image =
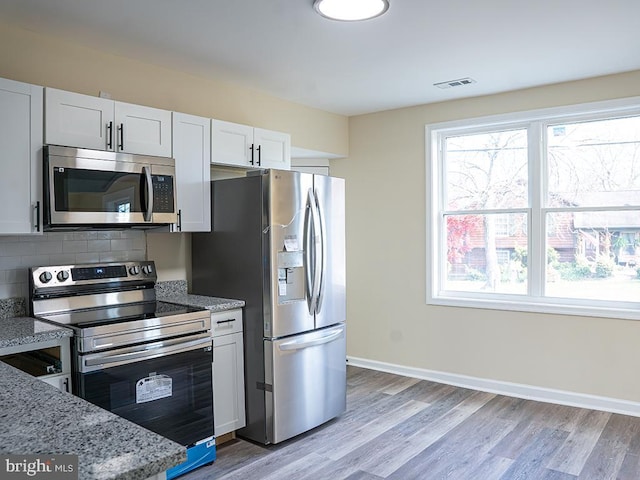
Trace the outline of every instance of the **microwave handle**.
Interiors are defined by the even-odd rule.
[[[146,210],[144,213],[144,220],[148,222],[152,221],[153,205],[153,185],[152,180],[151,171],[150,167],[143,166],[143,174],[145,175],[146,193],[147,195]]]

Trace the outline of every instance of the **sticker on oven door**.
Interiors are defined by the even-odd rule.
[[[136,382],[136,403],[144,403],[172,396],[172,378],[166,375],[157,375],[153,374],[148,377],[142,378]]]

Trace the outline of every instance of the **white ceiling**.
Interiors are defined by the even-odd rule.
[[[312,0],[0,0],[0,21],[57,36],[101,50],[258,89],[287,100],[346,115],[351,115],[492,93],[640,69],[640,0],[441,0],[391,0],[390,10],[383,17],[356,23],[330,21],[313,12]],[[477,83],[445,90],[434,87],[434,83],[471,76]]]

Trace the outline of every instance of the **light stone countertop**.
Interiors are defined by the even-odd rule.
[[[79,480],[142,480],[165,471],[186,460],[186,448],[178,444],[70,394],[61,391],[0,361],[0,454],[41,454],[46,455],[77,454],[79,464]]]
[[[187,293],[187,282],[182,280],[177,281],[172,281],[160,282],[156,284],[156,292],[157,300],[176,304],[205,309],[215,312],[225,311],[238,308],[244,308],[245,302],[241,300],[230,299],[197,295]]]
[[[27,307],[25,299],[21,297],[13,297],[11,298],[6,298],[0,299],[0,319],[12,317],[17,317],[24,316],[26,313]]]
[[[0,349],[7,347],[11,347],[32,344],[74,336],[71,329],[56,325],[29,317],[10,317],[6,318],[0,318]]]

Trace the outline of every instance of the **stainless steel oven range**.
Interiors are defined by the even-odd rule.
[[[157,278],[154,262],[150,261],[37,267],[30,269],[30,313],[37,318],[67,326],[75,330],[72,342],[73,392],[86,400],[187,447],[188,461],[167,472],[169,479],[215,459],[212,376],[212,349],[210,312],[157,301],[154,288]]]

